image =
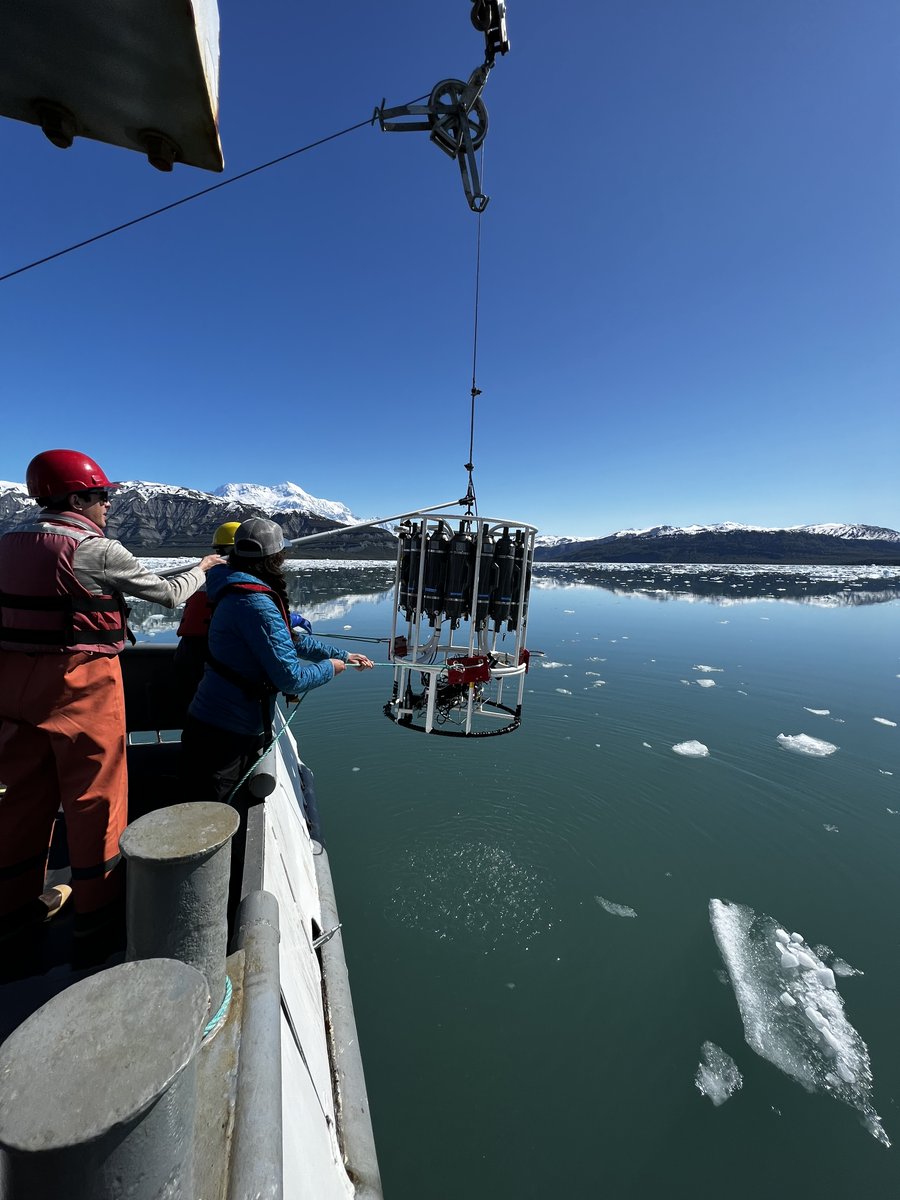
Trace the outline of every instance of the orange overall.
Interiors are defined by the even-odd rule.
[[[113,872],[119,858],[119,839],[127,821],[127,784],[124,700],[119,657],[87,652],[56,654],[30,653],[0,649],[0,778],[8,790],[0,801],[0,916],[25,906],[41,893],[53,822],[61,804],[66,817],[75,911],[89,913],[115,900],[121,888],[121,872]]]

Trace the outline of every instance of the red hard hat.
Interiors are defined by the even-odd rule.
[[[31,460],[26,471],[26,485],[29,496],[35,499],[46,499],[63,497],[72,492],[114,488],[119,485],[110,481],[100,466],[91,458],[80,452],[68,449],[55,449],[40,453]]]

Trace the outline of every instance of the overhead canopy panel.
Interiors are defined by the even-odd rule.
[[[216,0],[20,0],[3,4],[0,19],[0,115],[39,125],[54,144],[66,149],[75,137],[85,137],[143,152],[160,170],[171,170],[173,161],[220,172],[224,165],[218,131],[219,16]]]

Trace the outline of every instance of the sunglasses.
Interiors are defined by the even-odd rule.
[[[109,491],[100,489],[86,490],[79,493],[88,503],[106,503],[110,502],[110,495]]]

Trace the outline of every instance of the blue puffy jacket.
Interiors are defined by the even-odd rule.
[[[261,685],[267,681],[280,692],[289,695],[300,695],[331,680],[335,672],[328,659],[347,660],[347,652],[306,635],[292,639],[277,602],[264,592],[228,591],[228,585],[236,583],[261,584],[255,576],[222,565],[212,568],[207,575],[207,595],[215,607],[209,629],[208,644],[212,656],[254,684]],[[189,710],[197,720],[240,734],[257,735],[264,731],[260,702],[207,665]],[[302,658],[315,665],[302,665]],[[274,696],[269,702],[274,710]]]

